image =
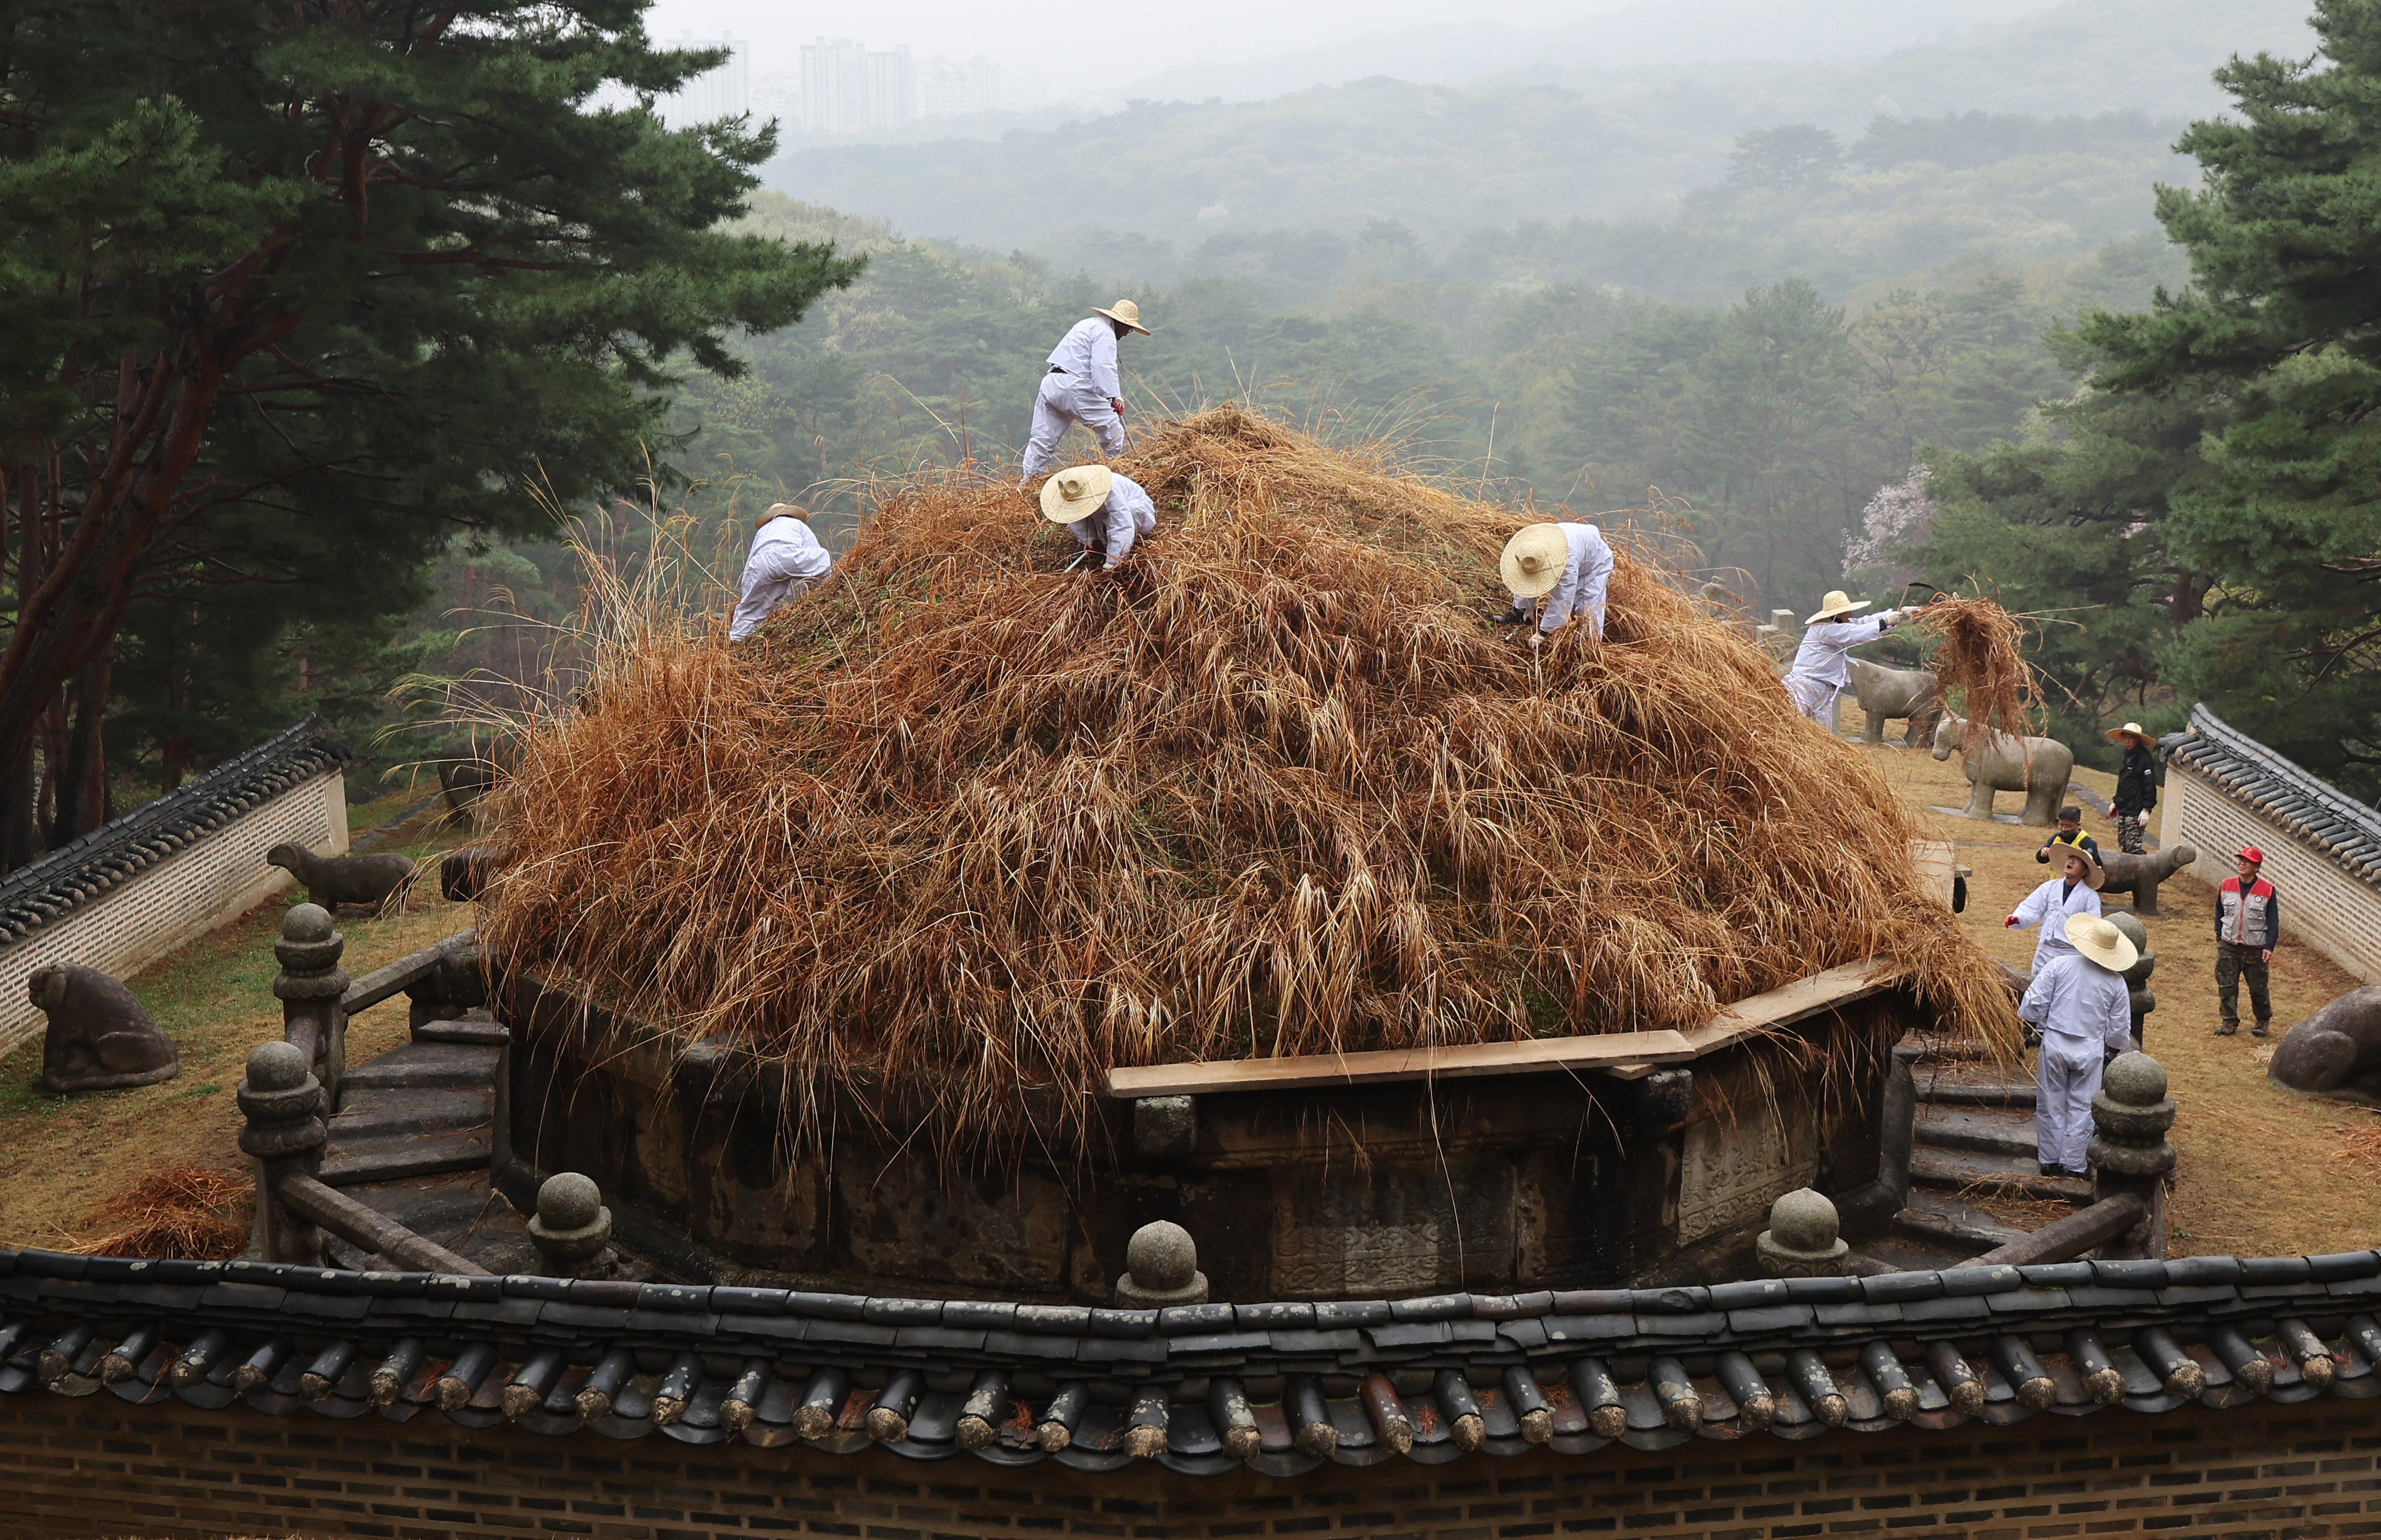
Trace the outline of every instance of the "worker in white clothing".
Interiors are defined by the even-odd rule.
[[[1902,610],[1886,610],[1865,619],[1854,620],[1851,616],[1868,607],[1869,601],[1852,602],[1844,591],[1829,591],[1817,613],[1810,616],[1795,658],[1783,684],[1800,714],[1824,726],[1829,723],[1829,704],[1850,680],[1848,649],[1880,638],[1903,617]]]
[[[786,599],[797,596],[830,572],[832,558],[809,527],[807,511],[790,503],[773,505],[759,521],[741,576],[739,599],[730,622],[730,642],[746,638]]]
[[[1101,464],[1087,464],[1064,470],[1049,477],[1040,491],[1041,507],[1047,519],[1066,527],[1084,547],[1083,558],[1077,564],[1096,571],[1120,565],[1130,554],[1139,539],[1154,532],[1156,524],[1154,501],[1138,483]]]
[[[1614,564],[1613,553],[1596,525],[1578,522],[1546,523],[1528,525],[1511,537],[1500,557],[1500,573],[1514,605],[1496,623],[1516,624],[1530,620],[1529,604],[1542,598],[1532,636],[1532,644],[1578,616],[1591,639],[1602,640],[1607,591]]]
[[[1122,299],[1072,326],[1047,358],[1047,368],[1040,385],[1022,464],[1022,480],[1029,483],[1044,471],[1069,423],[1080,422],[1093,434],[1105,455],[1120,455],[1125,447],[1117,342],[1128,330],[1150,335],[1140,320],[1136,302]]]
[[[2005,921],[2005,927],[2019,928],[2039,924],[2040,934],[2031,970],[2037,975],[2048,960],[2071,951],[2066,927],[2075,917],[2098,918],[2102,912],[2098,894],[2107,876],[2100,863],[2080,847],[2054,844],[2046,848],[2057,874],[2028,895]]]
[[[2113,923],[2094,914],[2070,916],[2062,927],[2068,948],[2038,968],[2019,1007],[2019,1017],[2038,1028],[2042,1038],[2037,1072],[2037,1153],[2040,1174],[2089,1178],[2086,1150],[2093,1131],[2092,1100],[2100,1089],[2105,1062],[2131,1047],[2131,1015],[2124,974],[2138,960],[2135,946]]]

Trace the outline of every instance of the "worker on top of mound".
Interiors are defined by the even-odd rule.
[[[1858,622],[1850,617],[1868,606],[1869,601],[1852,602],[1844,591],[1830,591],[1819,610],[1805,620],[1806,629],[1793,663],[1783,683],[1799,712],[1813,721],[1826,725],[1830,703],[1850,682],[1848,649],[1880,638],[1903,617],[1901,610],[1887,610]]]
[[[1138,483],[1101,464],[1086,464],[1059,471],[1045,481],[1040,495],[1042,510],[1050,520],[1065,526],[1085,548],[1078,564],[1095,571],[1119,565],[1129,556],[1138,538],[1153,533],[1156,526],[1154,502]]]
[[[744,640],[781,603],[806,591],[809,585],[826,577],[833,560],[809,527],[807,511],[790,503],[773,505],[759,521],[740,579],[740,596],[731,619],[729,641]]]
[[[1117,343],[1128,330],[1150,335],[1140,323],[1137,304],[1121,299],[1111,308],[1094,308],[1095,314],[1073,325],[1049,356],[1032,414],[1031,432],[1022,464],[1021,480],[1029,483],[1046,468],[1069,422],[1080,422],[1094,434],[1104,454],[1116,457],[1125,449]]]
[[[1595,525],[1578,522],[1532,524],[1512,535],[1500,557],[1500,573],[1513,598],[1513,607],[1496,623],[1520,623],[1529,620],[1528,601],[1544,599],[1532,638],[1554,632],[1575,615],[1581,617],[1590,637],[1601,641],[1607,592],[1614,563],[1612,552]]]

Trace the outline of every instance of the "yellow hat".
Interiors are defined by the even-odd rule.
[[[1151,335],[1150,330],[1140,323],[1137,303],[1129,299],[1119,299],[1110,308],[1093,307],[1095,312],[1142,335]]]
[[[2141,739],[2145,745],[2152,740],[2151,736],[2136,722],[2128,722],[2120,727],[2110,729],[2105,735],[2109,740],[2121,742],[2128,736]]]
[[[1113,483],[1113,474],[1105,465],[1089,464],[1065,469],[1050,476],[1040,492],[1040,505],[1046,518],[1055,523],[1072,524],[1095,512],[1108,497]]]
[[[1826,594],[1819,610],[1806,618],[1804,624],[1813,624],[1838,615],[1853,613],[1869,606],[1870,601],[1852,602],[1844,591],[1830,591]]]
[[[1508,591],[1520,598],[1533,598],[1548,593],[1557,585],[1569,560],[1569,541],[1558,523],[1538,523],[1525,527],[1511,537],[1500,556],[1500,571]]]
[[[2085,958],[2114,972],[2122,972],[2131,968],[2138,959],[2138,952],[2131,939],[2109,921],[2098,916],[2080,914],[2069,917],[2064,925],[2065,936]]]

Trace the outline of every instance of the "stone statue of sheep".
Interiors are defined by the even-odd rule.
[[[307,889],[311,901],[333,911],[342,903],[379,909],[394,898],[401,904],[416,874],[413,862],[398,854],[385,853],[343,856],[319,856],[292,841],[274,846],[265,856],[266,864],[285,868]]]

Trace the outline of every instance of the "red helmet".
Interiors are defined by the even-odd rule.
[[[2243,860],[2261,866],[2265,859],[2262,849],[2253,845],[2243,847],[2238,853],[2237,859]]]

